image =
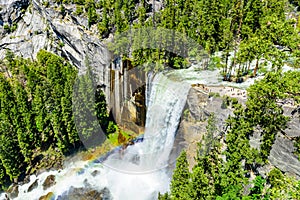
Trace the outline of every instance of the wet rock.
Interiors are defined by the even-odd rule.
[[[56,184],[55,180],[55,176],[53,175],[49,175],[46,179],[43,184],[43,189],[45,190],[52,186]]]
[[[93,189],[87,188],[76,188],[72,187],[67,191],[65,192],[61,195],[57,197],[57,200],[108,200],[112,199],[110,192],[107,188],[105,188],[99,191]]]
[[[27,192],[31,192],[32,190],[38,187],[38,179],[36,179],[28,188]]]
[[[92,172],[91,175],[94,177],[100,173],[98,170],[96,170]]]
[[[26,175],[22,183],[25,184],[29,183],[30,181],[30,175]]]
[[[40,197],[39,200],[47,200],[51,199],[52,200],[55,196],[53,192],[50,192],[45,195]]]
[[[19,186],[20,185],[14,184],[10,186],[6,192],[7,192],[9,198],[14,198],[18,197],[19,193]]]

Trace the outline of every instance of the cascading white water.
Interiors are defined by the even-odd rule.
[[[87,187],[98,190],[105,188],[109,190],[113,199],[119,200],[148,200],[157,199],[158,192],[164,192],[168,191],[171,177],[169,176],[168,167],[169,156],[173,146],[174,138],[180,119],[181,114],[186,101],[187,94],[190,86],[182,82],[171,81],[167,76],[160,73],[155,76],[150,84],[147,84],[147,92],[151,93],[147,95],[147,110],[145,134],[143,142],[135,144],[110,155],[103,163],[79,161],[71,164],[60,172],[55,171],[43,173],[37,177],[32,176],[30,183],[23,185],[19,187],[19,194],[17,199],[23,200],[32,199],[37,199],[51,191],[56,197],[52,199],[59,199],[59,196],[67,192],[72,185],[74,188]],[[56,176],[56,184],[50,188],[44,191],[41,184],[50,173]],[[30,192],[27,192],[28,187],[38,178],[38,187]],[[91,175],[97,170],[97,175]]]
[[[148,109],[146,120],[146,127],[144,137],[144,142],[128,147],[121,157],[115,154],[109,157],[107,161],[104,164],[106,167],[115,169],[108,172],[112,175],[106,178],[110,181],[109,188],[115,199],[156,199],[157,197],[158,191],[163,192],[167,191],[169,187],[170,179],[167,172],[168,160],[173,144],[175,134],[186,99],[189,89],[189,85],[187,84],[172,81],[162,74],[157,74],[154,78],[151,84],[150,97],[147,101]]]

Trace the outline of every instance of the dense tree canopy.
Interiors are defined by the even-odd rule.
[[[143,27],[164,28],[180,32],[197,42],[212,56],[216,52],[221,51],[221,57],[219,65],[223,68],[222,72],[224,80],[237,81],[243,81],[241,77],[250,76],[256,76],[264,67],[268,62],[276,70],[286,63],[293,66],[299,66],[300,41],[299,30],[299,20],[294,17],[289,16],[289,12],[292,12],[291,7],[300,5],[297,0],[281,0],[283,1],[271,0],[264,1],[258,0],[236,0],[232,1],[226,0],[189,0],[185,1],[179,0],[167,0],[161,1],[161,7],[152,5],[152,1],[147,2],[143,0],[137,1],[127,0],[123,1],[117,0],[104,0],[96,1],[94,0],[82,1],[65,0],[60,2],[64,4],[69,4],[74,3],[78,5],[75,14],[85,15],[88,20],[89,27],[96,23],[99,31],[99,36],[105,38],[111,33],[117,35],[125,31]],[[136,43],[144,42],[142,36],[135,36],[127,41],[133,52],[128,55],[123,55],[123,59],[128,59],[132,61],[135,66],[149,62],[156,62],[168,67],[181,68],[188,67],[190,58],[182,58],[182,55],[188,55],[191,50],[181,37],[182,43],[176,43],[176,38],[173,36],[164,36],[163,33],[156,39],[158,41],[165,37],[171,37],[170,48],[173,53],[176,48],[182,50],[181,56],[176,55],[165,49],[142,49],[134,52]]]
[[[24,173],[27,167],[34,164],[33,161],[38,152],[45,151],[50,148],[57,149],[64,154],[68,154],[82,145],[75,126],[72,105],[72,98],[73,88],[77,74],[77,70],[62,58],[51,53],[41,50],[37,55],[37,61],[31,61],[21,58],[15,57],[11,52],[7,52],[6,59],[0,63],[0,139],[0,185],[6,184],[12,181],[17,181],[21,174]],[[108,117],[104,94],[102,91],[94,88],[93,93],[93,102],[83,101],[83,105],[92,107],[96,123],[100,123],[105,131],[108,125]],[[84,87],[90,84],[90,88],[94,86],[91,82],[92,79],[90,71],[87,76],[78,79],[82,80],[79,87]],[[84,132],[85,137],[90,137],[89,133]],[[83,123],[87,120],[83,120]]]

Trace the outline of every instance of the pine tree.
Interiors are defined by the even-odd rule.
[[[21,174],[22,168],[26,166],[24,166],[24,158],[19,147],[17,134],[16,133],[14,121],[16,112],[15,98],[10,84],[1,73],[0,75],[0,122],[1,120],[0,127],[0,158],[8,176],[9,176],[11,181],[16,179]]]
[[[100,106],[102,103],[99,102],[96,104],[95,96],[96,92],[96,88],[94,80],[94,76],[89,65],[88,64],[87,70],[85,75],[78,76],[74,85],[73,96],[73,105],[74,121],[76,125],[76,128],[80,137],[81,141],[85,144],[87,148],[92,147],[96,145],[102,144],[102,142],[106,139],[104,131],[101,126],[97,117],[107,116],[106,112],[104,113],[97,113],[97,109],[102,112],[104,107]],[[102,118],[103,122],[107,120]],[[97,95],[97,100],[99,97]]]
[[[24,157],[26,162],[30,162],[32,158],[33,152],[36,147],[36,141],[37,137],[35,134],[34,129],[32,121],[31,107],[29,102],[28,99],[28,95],[25,89],[20,83],[16,81],[14,85],[15,88],[16,106],[17,107],[15,115],[15,120],[14,124],[16,125],[16,132],[18,136],[18,142],[22,153]]]
[[[210,193],[209,188],[209,180],[205,173],[204,169],[200,166],[194,168],[192,173],[191,176],[191,181],[189,187],[189,199],[200,200],[205,200],[207,196],[209,196]]]
[[[191,199],[215,199],[217,195],[221,194],[221,172],[223,162],[220,156],[221,152],[220,138],[216,137],[218,133],[218,130],[216,126],[216,119],[213,112],[208,120],[208,124],[206,128],[207,132],[201,142],[199,143],[198,152],[196,159],[197,163],[194,168],[191,176],[190,191],[190,195]]]
[[[87,9],[88,25],[89,28],[98,21],[98,16],[96,12],[95,5],[94,1],[87,1],[86,4]]]
[[[4,190],[6,186],[9,182],[9,178],[7,174],[6,175],[6,171],[3,165],[1,159],[0,162],[0,190]]]
[[[188,168],[187,155],[185,151],[183,151],[178,158],[176,163],[176,167],[173,173],[173,177],[171,183],[171,198],[174,199],[180,199],[184,200],[188,199],[188,197],[189,183],[190,173]]]

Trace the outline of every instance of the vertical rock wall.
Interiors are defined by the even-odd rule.
[[[136,69],[132,69],[129,61],[122,62],[117,58],[112,63],[110,69],[110,86],[109,103],[110,111],[117,123],[123,127],[139,133],[143,132],[143,128],[145,125],[146,112],[145,99],[146,72]]]

